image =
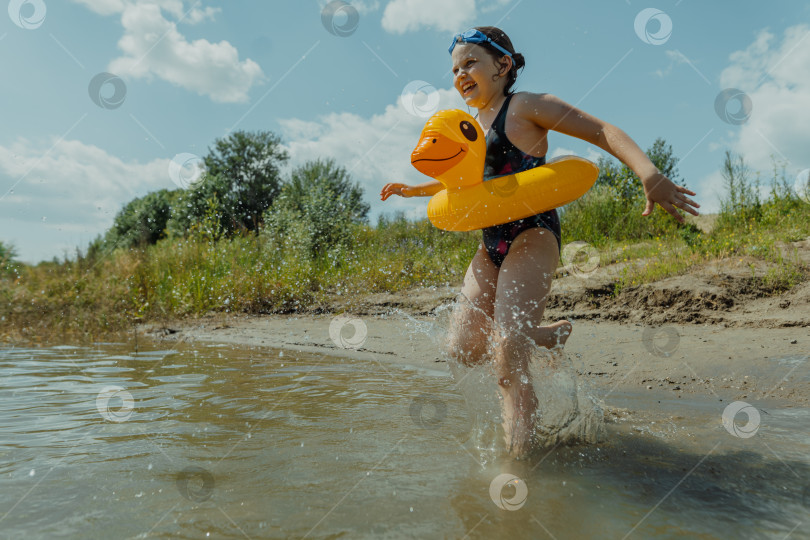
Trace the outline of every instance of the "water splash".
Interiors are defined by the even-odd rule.
[[[561,348],[549,349],[536,346],[529,364],[530,377],[538,402],[537,409],[534,416],[534,432],[535,446],[540,447],[577,443],[596,444],[604,434],[604,416],[601,406],[583,381],[579,380],[570,358]]]
[[[534,448],[545,448],[562,444],[594,444],[602,440],[605,432],[604,416],[602,408],[585,381],[579,380],[572,362],[561,346],[550,348],[540,347],[531,342],[528,372],[516,373],[517,380],[532,384],[538,405],[531,419],[533,424],[532,439]],[[506,449],[504,441],[502,396],[499,391],[498,377],[494,369],[491,342],[486,354],[473,360],[448,349],[450,333],[454,331],[453,320],[459,308],[477,309],[461,296],[455,303],[443,305],[434,311],[435,319],[431,322],[417,320],[402,311],[397,312],[406,318],[409,333],[421,333],[431,339],[446,361],[455,382],[453,389],[464,397],[471,421],[470,443],[476,449],[483,464],[493,462]]]

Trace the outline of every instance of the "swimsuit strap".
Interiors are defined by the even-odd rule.
[[[496,134],[504,140],[507,140],[505,133],[505,129],[506,113],[508,109],[509,104],[511,100],[514,95],[513,93],[509,93],[506,98],[493,123],[491,129],[495,131]]]
[[[536,157],[525,153],[511,143],[505,132],[505,125],[507,118],[508,107],[514,94],[509,93],[486,134],[486,142],[487,146],[483,179],[487,180],[499,176],[523,171],[545,163],[544,157]]]

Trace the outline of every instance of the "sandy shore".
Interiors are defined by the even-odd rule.
[[[626,290],[616,297],[612,295],[613,283],[622,270],[620,264],[556,277],[546,312],[548,322],[566,317],[574,323],[574,331],[565,348],[582,377],[603,395],[640,392],[659,399],[691,399],[769,401],[788,406],[808,406],[810,390],[810,280],[776,295],[763,280],[770,268],[762,262],[743,258],[718,261],[679,276]],[[265,316],[218,315],[166,325],[147,325],[139,331],[157,340],[219,343],[342,356],[368,355],[380,362],[403,362],[417,366],[446,369],[438,344],[446,327],[443,316],[459,289],[447,287],[334,299],[326,314],[271,315]],[[799,258],[810,269],[810,239],[783,247],[788,255]],[[348,319],[359,321],[366,338],[359,344],[349,343],[354,333]],[[343,332],[334,333],[344,323]]]

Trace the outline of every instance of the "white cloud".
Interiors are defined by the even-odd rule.
[[[8,147],[0,146],[0,183],[4,188],[0,196],[13,184],[15,189],[0,200],[0,214],[7,225],[4,229],[2,241],[10,241],[16,245],[23,260],[32,262],[60,255],[64,246],[86,246],[87,242],[107,229],[122,206],[133,198],[161,188],[175,188],[168,176],[168,159],[158,159],[147,163],[125,162],[97,147],[75,140],[49,141],[35,143],[24,138],[19,138]]]
[[[500,10],[514,0],[391,0],[386,6],[383,14],[382,25],[385,30],[391,33],[401,34],[426,28],[440,31],[459,32],[467,29],[476,18],[479,10],[485,14]]]
[[[179,22],[187,22],[190,24],[197,24],[206,20],[214,21],[215,15],[221,12],[220,8],[207,7],[203,9],[193,9]]]
[[[700,201],[701,206],[698,210],[701,214],[714,213],[719,212],[721,199],[726,196],[727,191],[725,185],[725,181],[720,171],[716,170],[703,178],[698,183],[699,187],[695,190],[700,196]]]
[[[672,72],[673,68],[677,65],[687,64],[691,62],[684,54],[677,50],[666,50],[665,55],[670,61],[667,67],[662,69],[659,69],[654,72],[659,78],[663,78],[667,76]]]
[[[372,206],[372,216],[382,212],[404,211],[411,217],[424,217],[428,198],[413,198],[405,199],[395,196],[384,202],[379,201],[379,193],[387,182],[400,182],[413,185],[429,181],[428,177],[415,170],[410,163],[410,155],[416,144],[427,119],[409,114],[398,97],[396,104],[388,105],[382,113],[368,118],[350,113],[333,113],[311,122],[294,119],[280,120],[286,146],[290,154],[290,165],[294,167],[313,159],[330,157],[349,170],[354,180],[359,182],[365,191],[366,199]],[[466,109],[455,89],[437,90],[439,97],[439,109],[457,108]]]
[[[223,103],[247,103],[250,89],[265,77],[258,63],[248,59],[240,62],[238,50],[227,41],[212,43],[204,39],[189,41],[177,29],[178,23],[196,24],[213,18],[221,9],[208,7],[202,8],[195,5],[188,10],[182,0],[73,0],[102,15],[120,14],[124,33],[118,44],[124,55],[111,61],[108,67],[108,71],[125,78],[158,78]],[[177,21],[166,19],[164,12]]]
[[[441,31],[456,32],[463,30],[476,18],[476,0],[446,0],[439,2],[435,0],[391,0],[386,6],[383,14],[382,23],[383,28],[389,32],[399,34],[424,28],[428,28]]]
[[[570,149],[562,147],[555,147],[551,152],[547,154],[547,161],[561,156],[574,155],[580,155],[580,153]],[[581,156],[595,163],[599,160],[599,158],[607,154],[595,150],[589,146],[585,150],[585,155]]]
[[[557,147],[548,154],[548,159],[550,160],[561,156],[572,155],[576,153],[572,150],[561,147]]]
[[[810,156],[806,150],[810,145],[810,132],[807,128],[810,123],[810,72],[807,68],[810,63],[810,26],[798,25],[786,29],[780,41],[769,31],[762,31],[748,48],[730,55],[731,64],[721,73],[720,80],[722,88],[737,88],[748,94],[752,102],[751,117],[739,127],[731,126],[732,149],[743,156],[753,168],[767,174],[772,171],[771,156],[788,162],[788,172],[795,173],[810,166]]]
[[[222,11],[220,8],[199,8],[196,3],[188,10],[184,7],[183,0],[72,0],[99,14],[106,16],[121,13],[129,6],[134,6],[153,5],[158,7],[169,13],[183,23],[196,24],[207,19],[213,20],[214,15]]]

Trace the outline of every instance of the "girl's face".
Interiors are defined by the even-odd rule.
[[[453,50],[451,58],[453,63],[454,85],[468,106],[481,109],[491,102],[494,97],[502,95],[507,80],[505,76],[511,66],[506,62],[501,61],[501,67],[487,50],[477,44],[465,43],[458,43]]]

